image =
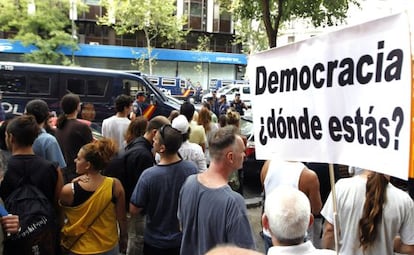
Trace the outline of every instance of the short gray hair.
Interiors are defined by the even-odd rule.
[[[308,197],[302,192],[297,189],[290,186],[280,186],[272,191],[269,195],[266,196],[265,205],[265,213],[269,222],[269,227],[272,234],[279,242],[286,244],[294,244],[301,241],[304,237],[309,224],[311,212],[310,203]]]
[[[236,144],[236,139],[237,131],[236,127],[235,127],[231,125],[220,128],[219,128],[215,131],[213,131],[208,141],[209,145],[209,149],[210,157],[211,161],[218,161],[220,160],[224,157],[223,152],[225,149]]]

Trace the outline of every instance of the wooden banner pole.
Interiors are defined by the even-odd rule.
[[[330,179],[331,191],[333,203],[333,220],[334,232],[335,250],[337,255],[339,254],[339,222],[337,206],[337,202],[335,186],[335,179],[334,168],[333,164],[329,164],[329,173]]]

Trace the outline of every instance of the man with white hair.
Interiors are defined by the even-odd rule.
[[[276,188],[280,186],[291,186],[303,192],[309,199],[311,207],[311,211],[314,216],[318,216],[322,207],[322,204],[320,192],[320,183],[317,174],[312,170],[308,168],[301,162],[289,161],[278,159],[273,159],[265,162],[262,168],[261,175],[261,181],[264,189],[265,197],[269,194]],[[265,246],[265,252],[267,254],[268,248],[272,246],[271,237],[270,233],[263,229],[263,234]],[[310,235],[315,231],[312,231],[315,226],[314,224],[309,232],[309,238],[317,248],[322,247],[317,244],[321,241],[319,237]],[[321,229],[321,222],[319,221],[316,227]]]
[[[281,255],[286,254],[293,254],[310,255],[317,254],[322,255],[335,254],[335,252],[331,250],[324,250],[316,249],[310,241],[304,241],[307,229],[312,225],[314,219],[312,214],[309,200],[305,194],[297,189],[289,186],[279,186],[272,191],[266,198],[265,203],[265,211],[262,218],[262,224],[271,234],[273,247],[269,248],[267,255],[272,255],[277,254]]]

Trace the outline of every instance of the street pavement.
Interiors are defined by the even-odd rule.
[[[257,251],[264,253],[264,247],[263,240],[260,235],[260,231],[262,230],[261,224],[262,208],[262,199],[261,188],[259,182],[255,181],[248,182],[244,182],[244,192],[243,192],[248,213],[249,220],[252,228],[253,233],[255,238]]]
[[[256,250],[264,254],[264,247],[263,240],[260,236],[260,231],[262,230],[261,223],[262,208],[261,205],[257,206],[252,206],[251,202],[253,202],[248,200],[250,199],[246,199],[246,204],[248,207],[247,212],[248,210],[248,215],[249,219],[255,239],[256,243]],[[254,203],[252,204],[256,205],[258,204]]]

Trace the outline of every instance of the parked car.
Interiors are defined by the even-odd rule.
[[[244,183],[248,182],[252,182],[260,186],[260,175],[261,169],[265,161],[266,160],[260,160],[256,159],[254,133],[252,117],[250,116],[241,116],[241,120],[240,124],[241,134],[247,137],[247,139],[245,155],[245,159],[243,163],[243,168],[242,168],[244,176]]]

